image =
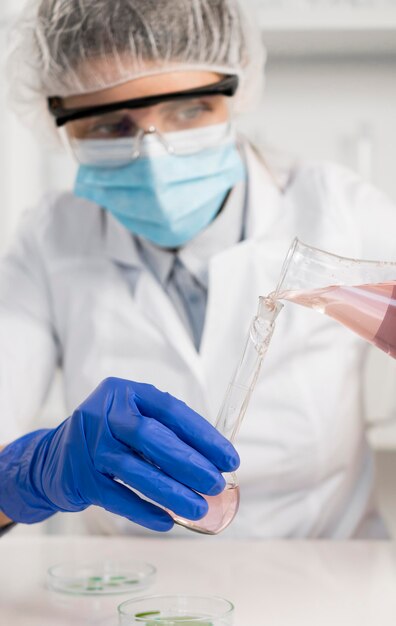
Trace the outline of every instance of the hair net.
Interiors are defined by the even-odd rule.
[[[10,95],[12,104],[22,120],[39,131],[45,130],[43,122],[54,129],[54,123],[47,110],[47,97],[75,95],[97,91],[141,77],[173,70],[198,69],[240,75],[241,84],[237,98],[237,109],[243,110],[252,98],[252,91],[260,84],[265,56],[258,32],[247,20],[236,0],[29,0],[12,33],[12,49],[9,57]]]

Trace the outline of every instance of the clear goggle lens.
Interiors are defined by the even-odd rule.
[[[173,132],[159,133],[154,127],[150,127],[147,131],[141,130],[134,136],[126,137],[114,137],[106,139],[100,138],[79,138],[73,137],[68,134],[67,138],[74,155],[80,164],[102,167],[120,167],[128,164],[139,158],[159,156],[166,154],[177,156],[185,156],[195,154],[217,146],[235,141],[236,134],[233,123],[218,124]]]

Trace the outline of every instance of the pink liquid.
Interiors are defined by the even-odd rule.
[[[367,341],[378,347],[396,359],[396,280],[392,282],[351,286],[334,286],[308,291],[286,291],[279,294],[278,299],[287,300],[319,311],[329,316],[355,332]]]
[[[217,496],[203,496],[209,505],[209,510],[205,517],[197,521],[193,521],[171,514],[175,522],[193,531],[204,534],[211,535],[217,534],[224,530],[233,520],[238,510],[240,498],[239,486],[234,484],[228,484],[223,492]]]

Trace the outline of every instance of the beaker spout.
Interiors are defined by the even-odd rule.
[[[277,301],[283,300],[313,309],[334,319],[359,335],[364,339],[396,358],[396,263],[392,261],[377,261],[345,257],[312,247],[295,240],[290,249],[283,267],[277,289],[264,300],[264,305],[269,307]]]
[[[283,307],[283,304],[270,295],[265,297],[263,296],[259,298],[259,305],[257,314],[257,318],[262,320],[270,324],[274,323]]]
[[[392,282],[396,279],[396,263],[392,261],[383,261],[367,260],[341,256],[306,244],[298,240],[294,239],[283,264],[277,286],[274,292],[269,295],[270,299],[277,300],[288,299],[283,297],[285,293],[300,291],[310,291],[339,285],[352,286],[367,284],[378,284]]]
[[[256,351],[264,353],[268,348],[273,333],[275,322],[280,312],[283,308],[283,304],[279,301],[277,301],[270,296],[259,298],[259,309],[251,327],[250,337],[254,344]]]

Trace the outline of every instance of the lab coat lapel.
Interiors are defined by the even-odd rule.
[[[282,193],[251,149],[246,147],[246,157],[249,174],[247,196],[247,219],[246,240],[216,256],[211,260],[209,271],[209,295],[206,319],[201,348],[201,357],[206,379],[211,418],[214,419],[234,370],[240,359],[251,321],[257,309],[259,296],[264,295],[274,288],[273,282],[275,259],[282,259],[283,247],[278,245],[285,239],[284,226],[284,210]],[[267,235],[271,231],[271,239]]]
[[[107,255],[115,262],[125,267],[134,268],[139,274],[134,295],[134,304],[138,311],[158,329],[160,333],[165,335],[169,343],[185,362],[188,367],[193,371],[198,380],[202,381],[202,370],[199,357],[193,343],[178,314],[168,297],[151,273],[144,268],[137,249],[135,241],[129,232],[110,214],[106,213],[104,217],[106,221],[105,232],[105,246]]]
[[[115,262],[122,266],[131,267],[141,271],[142,263],[136,245],[135,241],[131,233],[112,215],[107,211],[103,210],[104,247],[106,256]]]
[[[147,316],[151,321],[166,337],[171,346],[185,362],[188,367],[192,370],[199,381],[202,382],[202,370],[199,355],[196,351],[192,340],[172,303],[162,288],[150,272],[143,271],[138,282],[135,297],[135,301],[143,315]]]

